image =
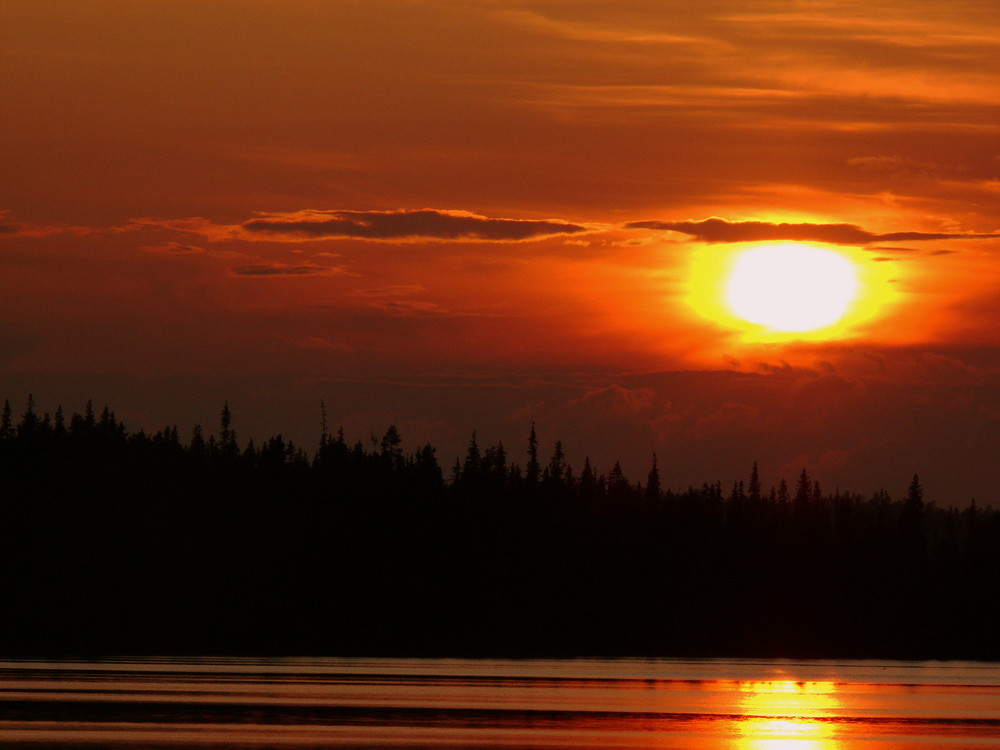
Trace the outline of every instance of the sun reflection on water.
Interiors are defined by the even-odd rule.
[[[836,684],[831,682],[800,682],[780,680],[768,681],[741,682],[738,687],[739,697],[738,709],[742,717],[736,720],[735,732],[739,739],[736,746],[742,750],[834,750],[838,747],[831,719],[840,704],[836,694]]]

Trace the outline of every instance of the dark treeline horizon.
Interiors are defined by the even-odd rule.
[[[10,656],[137,654],[233,654],[453,656],[733,656],[859,658],[1000,658],[1000,514],[988,507],[943,508],[925,500],[917,474],[897,498],[882,490],[868,497],[838,489],[832,496],[804,469],[794,482],[762,488],[755,463],[746,478],[725,489],[718,480],[682,490],[665,489],[656,456],[642,481],[632,482],[617,463],[605,474],[585,461],[578,473],[569,468],[559,440],[544,454],[532,424],[519,463],[502,443],[483,448],[473,432],[466,453],[445,472],[431,444],[405,454],[397,429],[351,444],[323,423],[313,455],[278,436],[240,445],[228,405],[222,407],[217,435],[197,426],[185,441],[174,427],[130,433],[110,409],[39,415],[30,396],[18,417],[5,400],[0,421],[0,496],[3,542],[0,570],[7,612],[0,622],[3,651]]]

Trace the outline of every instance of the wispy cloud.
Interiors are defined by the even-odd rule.
[[[142,246],[140,250],[145,253],[162,256],[182,258],[187,257],[203,257],[250,260],[255,257],[235,250],[225,250],[214,247],[205,248],[199,245],[170,241],[163,244]]]
[[[418,284],[403,284],[383,287],[358,290],[351,293],[355,296],[372,297],[399,296],[417,294],[427,292],[426,287]]]
[[[61,234],[72,234],[78,236],[85,236],[97,233],[102,230],[90,227],[67,225],[46,225],[21,222],[12,220],[10,215],[12,211],[8,210],[0,210],[0,235],[32,237],[38,238]]]
[[[534,220],[489,217],[461,210],[423,208],[385,211],[343,210],[303,210],[292,212],[259,212],[256,217],[239,224],[219,224],[202,217],[171,218],[135,218],[116,230],[157,229],[194,234],[212,241],[274,241],[297,242],[336,239],[357,239],[380,242],[444,241],[519,242],[590,232],[596,228],[557,219]]]
[[[233,273],[240,276],[253,277],[270,277],[316,275],[341,274],[345,273],[344,268],[305,264],[297,265],[292,265],[280,263],[262,263],[256,264],[239,266],[232,269]]]
[[[922,251],[916,248],[900,246],[873,246],[865,248],[866,251],[871,252],[896,253],[917,253]]]
[[[897,156],[875,155],[877,156],[867,156],[853,157],[846,160],[848,165],[868,172],[885,173],[894,173],[920,171],[935,171],[941,169],[941,165]]]
[[[316,336],[307,336],[299,338],[292,338],[286,337],[283,339],[296,348],[319,351],[346,352],[351,352],[356,350],[350,344],[340,341],[334,341],[327,338]]]
[[[628,229],[642,229],[678,232],[708,243],[726,243],[768,241],[813,241],[849,245],[865,245],[876,242],[946,240],[955,239],[991,239],[1000,238],[1000,234],[904,232],[882,233],[873,233],[851,224],[775,223],[757,221],[732,222],[715,217],[699,221],[682,221],[674,222],[648,221],[630,222],[624,226]]]
[[[545,34],[572,40],[586,42],[628,44],[644,43],[670,45],[697,45],[703,47],[717,42],[709,37],[678,34],[660,30],[651,30],[648,23],[639,23],[632,27],[625,25],[610,25],[607,20],[586,22],[577,20],[559,19],[536,11],[522,10],[505,10],[496,14],[498,18]]]
[[[240,239],[240,231],[238,226],[218,224],[207,218],[201,217],[165,218],[149,217],[140,217],[131,219],[125,224],[112,230],[116,232],[125,232],[141,230],[163,230],[201,236],[211,241],[220,241]]]
[[[393,316],[409,317],[451,316],[455,314],[433,302],[407,300],[387,300],[373,305],[373,307]]]
[[[269,213],[243,223],[241,228],[250,234],[301,240],[340,239],[362,239],[378,241],[422,240],[459,241],[523,241],[559,235],[582,233],[588,231],[587,227],[558,220],[525,220],[487,217],[464,211],[431,209],[389,211],[356,211],[352,210],[302,211],[291,213]]]
[[[145,246],[140,249],[147,253],[165,255],[202,255],[208,252],[206,249],[199,246],[175,242],[169,242],[163,245],[149,246]]]
[[[10,215],[11,211],[8,209],[0,209],[0,235],[12,235],[17,234],[22,231],[23,225],[11,220]]]

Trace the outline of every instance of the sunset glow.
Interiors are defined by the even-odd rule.
[[[352,440],[398,425],[407,449],[432,441],[447,464],[464,450],[471,432],[518,447],[534,421],[545,445],[561,439],[575,471],[587,456],[604,472],[619,460],[633,481],[644,478],[650,455],[669,456],[668,485],[731,484],[758,460],[766,488],[808,466],[827,486],[896,491],[919,469],[933,498],[949,506],[1000,500],[990,467],[1000,429],[1000,148],[1000,5],[969,0],[819,3],[635,2],[257,1],[147,2],[8,0],[0,5],[0,135],[6,148],[0,185],[0,394],[17,406],[31,391],[43,410],[114,402],[130,429],[208,423],[227,399],[244,438],[278,431],[311,448],[321,400]]]

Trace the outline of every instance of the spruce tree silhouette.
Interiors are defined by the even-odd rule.
[[[512,656],[609,655],[953,658],[1000,659],[995,627],[1000,587],[1000,512],[972,503],[964,510],[928,503],[917,475],[898,501],[882,490],[868,498],[838,489],[831,497],[803,470],[790,503],[786,481],[762,497],[757,465],[725,497],[719,480],[683,490],[664,489],[655,454],[642,490],[627,479],[619,461],[605,477],[586,458],[577,480],[558,441],[543,474],[537,463],[537,434],[529,432],[528,471],[508,459],[502,443],[483,449],[476,433],[451,482],[445,480],[432,444],[408,453],[403,436],[391,425],[381,439],[347,444],[342,428],[332,437],[324,425],[313,457],[279,435],[239,445],[227,400],[221,411],[218,437],[196,426],[185,444],[173,425],[152,434],[129,432],[110,408],[48,418],[30,397],[17,424],[7,399],[0,414],[0,578],[6,597],[0,639],[10,656],[58,654],[177,653]]]
[[[5,398],[2,412],[2,416],[0,416],[0,440],[13,437],[12,411],[9,400]]]
[[[589,457],[585,457],[584,464],[580,477],[578,486],[580,498],[587,502],[595,501],[598,496],[598,489],[597,478],[591,465]]]
[[[750,502],[756,503],[760,501],[761,497],[761,485],[759,477],[757,461],[754,461],[752,467],[751,474],[747,491]]]
[[[561,440],[557,440],[554,445],[553,454],[543,474],[544,480],[549,486],[550,491],[559,494],[564,485],[565,475],[567,469],[567,465],[563,449]]]
[[[660,478],[657,463],[657,457],[654,452],[652,459],[652,465],[647,476],[647,481],[645,491],[645,497],[647,501],[654,502],[659,500],[662,492]]]
[[[528,458],[525,474],[525,480],[530,487],[537,485],[540,479],[541,469],[538,458],[538,441],[535,429],[535,423],[532,421],[529,435],[527,452]]]

